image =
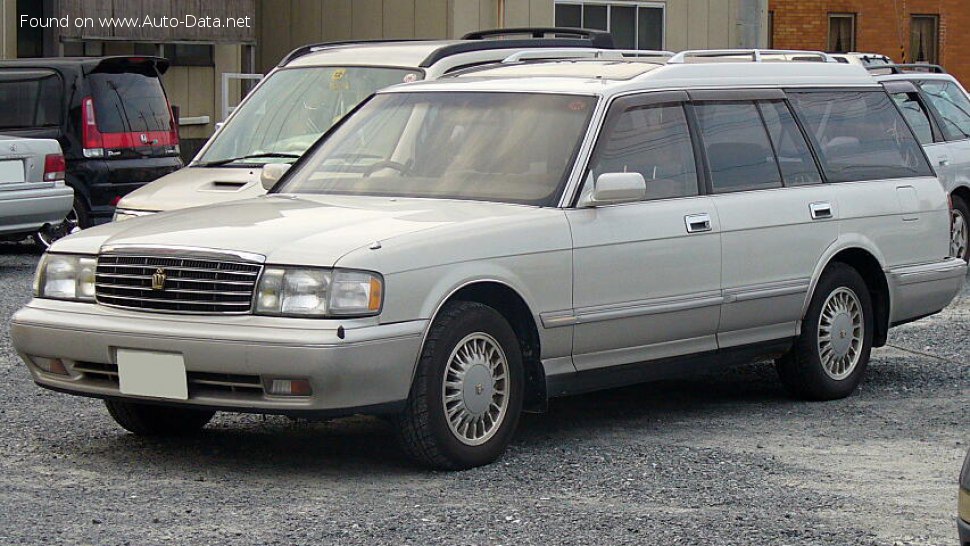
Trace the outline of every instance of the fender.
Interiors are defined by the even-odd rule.
[[[886,266],[885,257],[872,240],[859,233],[843,233],[826,248],[815,267],[801,312],[801,317],[803,319],[813,298],[816,288],[822,274],[837,254],[845,250],[856,249],[864,250],[873,256],[879,264],[880,269],[885,276]],[[889,316],[892,316],[892,297],[889,293]]]

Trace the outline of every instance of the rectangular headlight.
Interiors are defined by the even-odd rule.
[[[41,259],[35,276],[34,287],[35,296],[45,298],[84,301],[95,301],[95,274],[97,261],[95,257],[74,255],[56,254],[45,254]]]
[[[383,294],[383,282],[380,275],[372,272],[313,268],[267,267],[263,272],[256,295],[256,313],[268,315],[321,317],[340,316],[369,316],[378,314],[381,309]]]

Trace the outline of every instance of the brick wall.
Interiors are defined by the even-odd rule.
[[[826,50],[828,45],[828,13],[856,13],[856,50],[886,54],[900,62],[904,55],[908,63],[912,59],[910,52],[910,15],[938,15],[940,20],[939,35],[939,60],[944,67],[966,84],[970,83],[970,0],[769,0],[769,9],[774,15],[774,48]]]

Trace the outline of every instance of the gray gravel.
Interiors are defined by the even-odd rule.
[[[7,379],[0,387],[0,544],[134,544],[416,544],[538,544],[839,545],[955,545],[956,476],[970,440],[970,364],[970,291],[943,314],[895,330],[889,347],[875,352],[866,382],[854,397],[831,403],[798,403],[785,398],[769,365],[752,365],[690,380],[634,387],[555,401],[547,414],[526,416],[506,457],[489,467],[458,473],[432,473],[415,469],[398,453],[386,422],[366,417],[322,423],[293,422],[285,418],[219,414],[205,434],[191,439],[158,441],[135,438],[115,426],[98,401],[58,394],[35,387],[11,349],[6,319],[29,297],[30,279],[37,257],[24,246],[0,245],[0,373]]]

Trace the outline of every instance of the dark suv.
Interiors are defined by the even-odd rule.
[[[74,207],[67,220],[67,231],[110,220],[117,202],[127,193],[182,167],[176,122],[159,77],[168,69],[169,62],[163,58],[126,56],[95,58],[49,58],[0,60],[0,134],[39,138],[54,138],[60,142],[67,164],[66,181],[75,191]]]

